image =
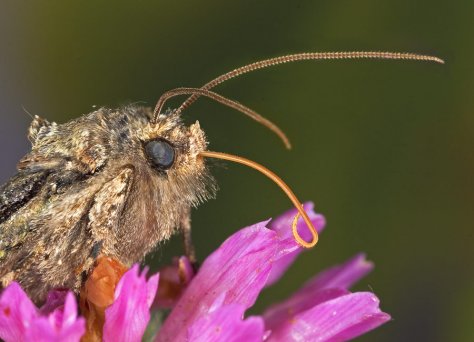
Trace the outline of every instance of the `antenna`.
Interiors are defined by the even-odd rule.
[[[388,52],[368,51],[355,51],[351,52],[314,52],[293,54],[277,57],[255,62],[238,68],[224,74],[206,83],[201,89],[210,90],[219,84],[236,77],[256,70],[287,63],[308,60],[330,60],[353,59],[360,59],[403,60],[426,61],[444,64],[444,60],[434,56],[411,53]],[[199,98],[199,94],[194,94],[179,106],[176,112],[180,113],[187,108]]]

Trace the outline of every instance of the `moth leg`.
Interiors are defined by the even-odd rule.
[[[180,223],[183,235],[185,254],[188,258],[190,262],[194,265],[196,264],[196,258],[194,246],[192,242],[191,229],[191,209],[189,206],[184,212],[181,219],[181,223]]]

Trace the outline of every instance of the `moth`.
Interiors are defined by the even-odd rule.
[[[18,281],[33,300],[40,303],[50,288],[68,288],[78,292],[100,255],[109,257],[127,266],[140,261],[161,242],[177,232],[183,232],[186,252],[192,258],[190,215],[191,208],[212,197],[217,188],[206,163],[206,158],[218,158],[241,163],[256,169],[272,179],[285,191],[299,211],[293,225],[294,236],[303,247],[310,247],[317,243],[317,234],[300,203],[289,187],[276,175],[261,165],[244,158],[223,153],[208,151],[206,135],[197,121],[188,127],[181,120],[182,113],[200,96],[206,96],[243,113],[275,132],[289,149],[290,143],[283,131],[270,121],[238,102],[226,98],[209,90],[225,81],[248,72],[278,64],[305,60],[370,58],[423,60],[443,63],[437,57],[407,53],[371,52],[340,52],[336,53],[303,53],[274,58],[247,65],[217,77],[200,88],[178,88],[163,94],[154,109],[133,105],[115,109],[102,108],[63,124],[57,124],[36,116],[28,129],[31,151],[19,161],[17,174],[0,188],[0,280],[3,288],[13,280]],[[299,215],[305,220],[312,234],[312,241],[303,240],[295,229]],[[167,99],[180,95],[191,95],[178,109],[162,111]]]

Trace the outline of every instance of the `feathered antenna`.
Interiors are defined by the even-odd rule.
[[[224,74],[206,83],[201,89],[209,90],[222,83],[228,80],[253,71],[281,64],[299,61],[310,60],[330,60],[353,59],[379,59],[384,60],[388,59],[395,60],[403,60],[426,61],[444,64],[444,60],[434,56],[411,53],[368,51],[353,51],[351,52],[314,52],[293,54],[277,57],[255,62],[238,68]],[[181,104],[176,111],[180,113],[187,108],[199,98],[199,94],[194,94]]]
[[[211,91],[199,88],[182,88],[178,88],[165,92],[159,99],[154,110],[153,117],[153,121],[155,123],[166,101],[173,97],[181,95],[188,95],[190,94],[198,96],[204,96],[212,99],[224,105],[235,109],[246,115],[268,128],[280,137],[287,149],[291,149],[291,144],[285,133],[275,124],[251,109],[236,101],[231,100],[223,96]]]

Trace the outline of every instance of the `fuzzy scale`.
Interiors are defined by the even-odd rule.
[[[60,125],[36,117],[30,127],[28,137],[32,143],[32,151],[19,162],[17,175],[0,188],[0,280],[4,287],[13,280],[17,280],[35,301],[42,301],[49,288],[64,287],[78,290],[99,255],[109,256],[128,266],[140,260],[160,242],[168,239],[188,219],[189,209],[214,194],[216,186],[203,161],[197,154],[206,149],[207,142],[198,122],[188,127],[184,126],[178,114],[160,115],[156,123],[151,123],[151,110],[141,107],[130,106],[117,110],[101,109]],[[174,148],[176,157],[172,167],[165,171],[154,169],[144,151],[144,143],[156,139],[166,139]]]

